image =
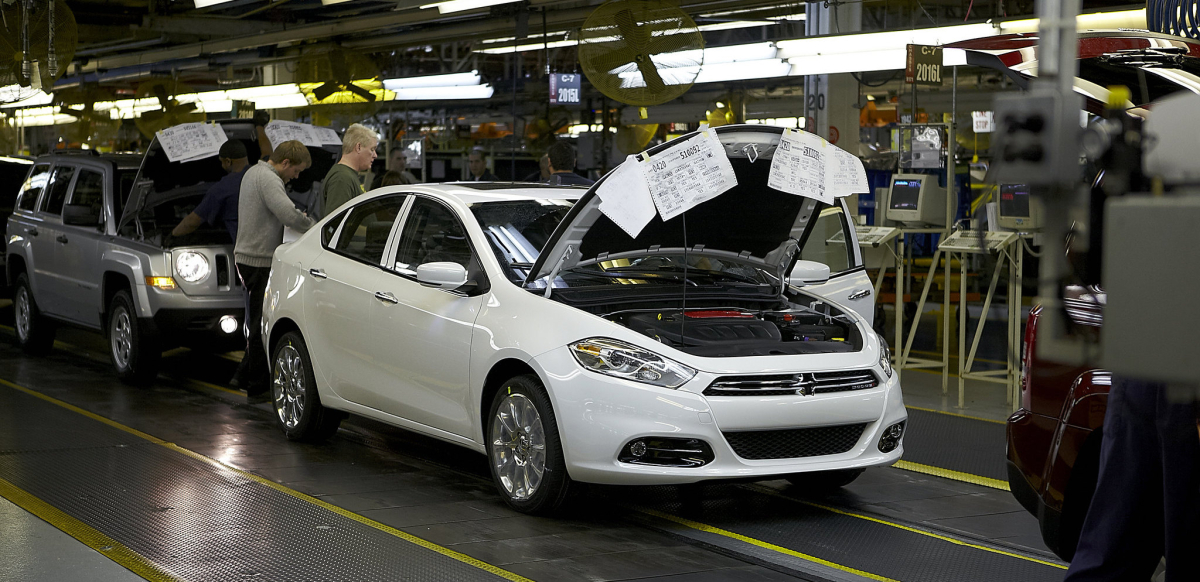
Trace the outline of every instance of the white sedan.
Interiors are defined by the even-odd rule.
[[[670,221],[656,217],[633,239],[600,212],[596,191],[525,184],[469,183],[388,187],[363,195],[275,254],[264,310],[264,336],[273,374],[272,396],[279,424],[291,439],[318,441],[331,436],[346,413],[364,416],[486,453],[498,491],[513,508],[530,513],[550,512],[565,499],[573,482],[616,484],[674,484],[726,478],[787,478],[815,489],[846,485],[868,466],[891,464],[901,456],[906,411],[885,343],[870,329],[870,301],[848,309],[848,296],[862,301],[865,273],[843,201],[830,206],[765,186],[778,131],[744,126],[719,130],[740,185]],[[746,143],[758,144],[751,160]]]

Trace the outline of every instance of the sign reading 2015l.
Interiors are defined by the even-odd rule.
[[[909,44],[907,48],[907,53],[905,73],[905,83],[929,86],[942,86],[942,69],[943,59],[941,47]]]
[[[549,97],[550,104],[577,104],[581,103],[581,75],[577,74],[554,74],[550,75]]]

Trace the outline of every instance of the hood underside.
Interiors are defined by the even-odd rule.
[[[795,258],[787,247],[790,239],[801,241],[810,221],[824,205],[817,200],[780,191],[768,186],[772,155],[784,130],[775,127],[742,125],[721,127],[715,130],[729,158],[737,179],[735,187],[665,222],[657,213],[634,239],[599,210],[601,200],[596,192],[606,179],[601,179],[582,197],[555,231],[540,254],[527,279],[527,284],[550,275],[556,268],[567,269],[602,261],[661,253],[680,253],[686,247],[689,253],[730,258],[774,271],[782,267],[789,270]],[[694,135],[690,134],[648,150],[652,155]],[[569,247],[572,251],[562,260]]]

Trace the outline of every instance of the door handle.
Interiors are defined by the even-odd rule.
[[[39,231],[36,227],[32,227],[28,232],[29,235],[35,237],[39,235]]]
[[[375,298],[384,302],[392,304],[398,304],[399,300],[392,294],[388,292],[375,292]]]
[[[864,289],[860,289],[855,291],[848,296],[848,300],[855,300],[863,298],[872,295],[872,290],[868,288]]]
[[[320,279],[325,279],[329,277],[324,271],[317,269],[313,268],[308,270],[312,277]]]
[[[56,241],[60,243],[66,244],[68,242],[68,238],[64,235],[61,234],[56,237]]]

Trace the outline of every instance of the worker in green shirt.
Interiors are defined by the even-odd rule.
[[[323,182],[323,193],[322,216],[332,215],[339,207],[365,191],[360,181],[359,173],[370,168],[372,163],[377,156],[376,150],[379,140],[378,134],[358,123],[351,125],[345,132],[342,142],[342,156],[338,163],[333,166],[326,175]]]

